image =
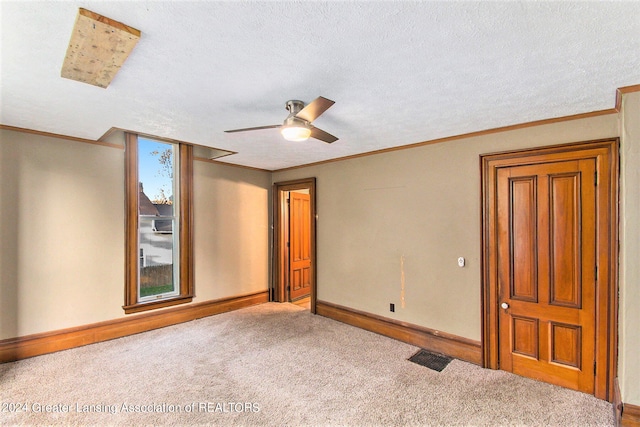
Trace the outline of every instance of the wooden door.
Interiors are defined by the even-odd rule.
[[[618,210],[618,139],[599,140],[485,155],[481,156],[482,174],[482,324],[483,367],[502,369],[555,384],[591,393],[601,399],[612,400],[617,368],[617,274],[618,252],[617,228]]]
[[[595,159],[577,160],[501,168],[497,173],[497,207],[499,354],[501,369],[532,378],[588,393],[594,394],[596,325],[596,163]]]
[[[311,241],[310,237],[311,223],[310,194],[291,192],[289,202],[289,288],[290,286],[289,299],[292,301],[309,295],[311,290]]]

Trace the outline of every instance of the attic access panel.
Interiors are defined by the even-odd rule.
[[[109,85],[129,55],[140,38],[141,32],[133,28],[80,7],[63,64],[61,77],[105,88]]]

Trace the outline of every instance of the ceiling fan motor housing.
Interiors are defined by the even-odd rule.
[[[286,109],[290,112],[290,116],[296,115],[298,113],[302,110],[305,106],[304,102],[299,100],[288,100],[285,105]]]
[[[294,115],[291,115],[285,119],[283,123],[283,126],[288,127],[309,127],[309,123],[306,121]]]
[[[283,121],[283,126],[288,127],[302,127],[309,128],[309,122],[301,118],[296,116],[305,106],[304,102],[299,100],[290,100],[286,102],[286,108],[289,112],[289,116]]]

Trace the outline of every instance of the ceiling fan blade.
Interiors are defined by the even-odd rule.
[[[338,138],[316,127],[311,126],[311,132],[310,137],[314,138],[327,143],[332,143],[338,140]]]
[[[320,96],[306,106],[300,111],[295,116],[309,122],[311,122],[322,114],[336,102]]]
[[[277,128],[281,127],[281,125],[267,125],[269,126],[264,126],[247,128],[228,130],[223,131],[226,133],[231,133],[248,131],[259,130]]]

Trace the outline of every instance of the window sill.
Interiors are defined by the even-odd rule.
[[[125,314],[130,314],[142,312],[160,308],[172,306],[192,302],[194,296],[190,295],[181,296],[165,299],[123,306]]]

